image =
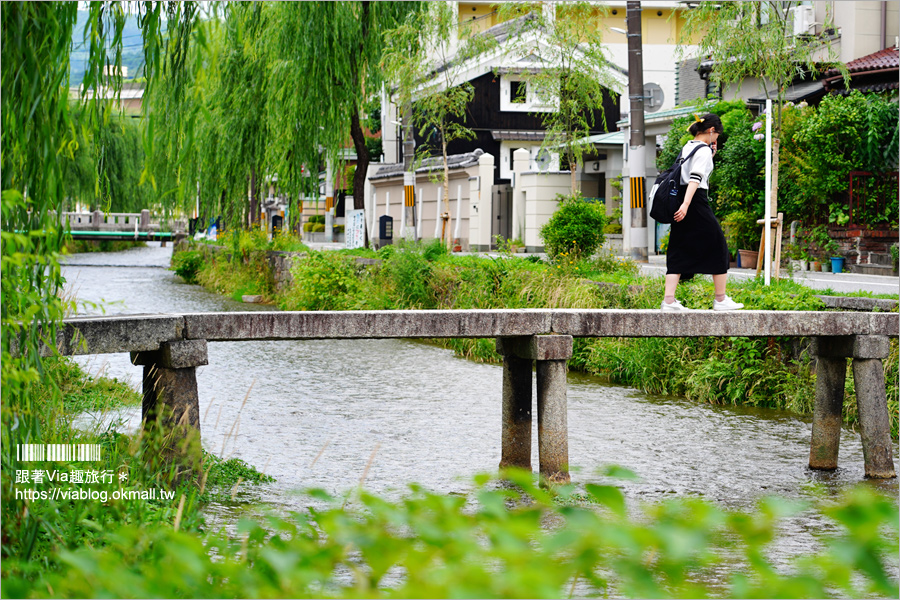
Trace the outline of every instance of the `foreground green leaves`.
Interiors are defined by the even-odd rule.
[[[888,561],[897,554],[897,503],[862,487],[813,508],[768,497],[751,513],[727,511],[700,499],[682,499],[641,507],[627,505],[614,480],[586,486],[586,494],[577,494],[570,485],[551,492],[538,486],[530,472],[508,472],[502,480],[478,475],[470,497],[436,494],[412,485],[407,497],[393,501],[360,491],[344,499],[313,491],[310,501],[320,506],[304,514],[270,518],[264,523],[242,520],[234,537],[221,533],[201,537],[162,527],[124,527],[109,537],[107,548],[60,552],[61,570],[32,583],[19,577],[4,581],[4,596],[107,597],[371,597],[376,598],[513,597],[830,597],[897,596],[896,570]],[[791,518],[818,519],[822,550],[813,556],[769,558],[778,545],[778,528]]]

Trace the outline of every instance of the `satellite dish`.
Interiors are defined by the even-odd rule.
[[[665,97],[662,89],[657,83],[647,83],[643,86],[644,104],[645,112],[650,113],[658,111],[662,107]]]
[[[551,160],[550,152],[545,149],[540,149],[535,159],[536,164],[539,171],[543,172],[548,171]]]

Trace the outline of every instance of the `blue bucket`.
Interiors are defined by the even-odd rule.
[[[845,258],[843,257],[831,257],[832,273],[842,273],[843,269]]]

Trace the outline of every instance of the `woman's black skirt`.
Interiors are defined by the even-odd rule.
[[[709,204],[706,190],[697,188],[684,220],[671,224],[667,255],[667,274],[681,274],[682,281],[688,279],[694,274],[707,274],[714,275],[726,273],[728,269],[730,256],[722,229]]]

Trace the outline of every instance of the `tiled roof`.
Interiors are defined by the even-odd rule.
[[[822,81],[817,80],[813,81],[800,81],[788,87],[785,94],[785,100],[788,101],[798,103],[802,101],[815,102],[822,97],[825,93]],[[747,99],[747,103],[764,104],[767,97],[764,93]],[[770,90],[768,98],[775,98],[777,94],[775,90]]]
[[[449,169],[456,169],[469,167],[478,164],[479,157],[484,153],[482,149],[476,149],[471,152],[453,155],[448,156],[448,165]],[[370,181],[402,176],[404,173],[404,167],[402,163],[388,164],[381,167],[372,175],[368,178]],[[441,157],[431,157],[425,159],[416,170],[417,173],[425,173],[443,168],[443,161]]]
[[[546,135],[546,131],[536,131],[518,130],[514,131],[506,130],[492,130],[491,133],[494,140],[500,141],[504,140],[511,141],[543,141]]]
[[[891,47],[851,61],[846,64],[847,68],[850,73],[862,73],[879,70],[890,69],[897,69],[900,64],[900,52],[897,47]],[[826,77],[839,75],[839,69],[831,69],[826,73]]]
[[[618,131],[595,135],[579,140],[588,143],[596,145],[611,146],[620,146],[625,143],[625,131],[621,130]]]

